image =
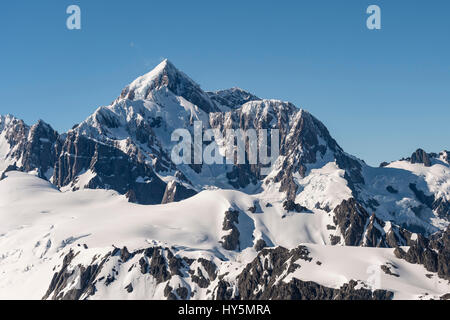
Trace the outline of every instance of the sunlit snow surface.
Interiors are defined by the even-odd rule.
[[[381,272],[379,287],[394,291],[396,299],[410,299],[438,297],[450,290],[448,283],[434,275],[430,278],[424,276],[429,273],[423,266],[410,264],[395,257],[392,249],[329,246],[326,225],[332,219],[326,212],[319,210],[285,216],[280,202],[266,194],[251,196],[238,191],[214,190],[204,191],[185,201],[163,205],[144,206],[128,203],[125,197],[112,191],[100,190],[82,190],[74,192],[61,192],[48,182],[26,173],[9,172],[6,179],[0,181],[0,299],[40,299],[44,296],[54,272],[53,268],[60,263],[63,256],[72,246],[82,253],[75,258],[74,263],[89,263],[95,255],[104,254],[112,249],[112,245],[119,247],[127,246],[131,250],[150,246],[155,242],[178,248],[180,254],[213,259],[220,265],[220,275],[229,272],[225,279],[235,276],[257,255],[253,247],[253,239],[265,238],[271,246],[281,245],[290,248],[306,242],[311,252],[312,262],[298,261],[301,266],[292,276],[336,288],[352,279],[368,282],[371,267],[391,262],[399,268],[394,271],[401,277],[394,277]],[[164,299],[162,285],[152,284],[152,280],[136,271],[136,274],[120,273],[117,280],[107,288],[100,284],[94,299]],[[241,252],[232,252],[223,249],[219,242],[224,233],[222,226],[225,211],[232,207],[242,210],[239,222]],[[261,208],[254,213],[248,211],[257,197],[261,199],[259,203]],[[130,277],[135,277],[133,284],[135,290],[130,294],[123,289],[130,281]],[[196,298],[207,298],[206,293],[200,292]],[[87,244],[88,249],[80,249],[79,245]],[[270,199],[272,207],[264,206]],[[217,257],[227,260],[221,262]]]

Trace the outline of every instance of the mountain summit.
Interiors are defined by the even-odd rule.
[[[121,97],[133,100],[146,100],[151,99],[153,92],[166,89],[169,90],[176,95],[182,97],[196,105],[204,111],[208,113],[211,112],[219,111],[215,103],[211,100],[209,96],[202,91],[199,85],[182,72],[177,69],[169,60],[165,59],[150,72],[138,78],[128,85],[122,92]]]

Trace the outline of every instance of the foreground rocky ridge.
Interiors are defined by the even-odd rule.
[[[119,278],[120,273],[125,272],[134,276],[130,278],[131,282],[121,289],[129,294],[133,293],[136,273],[141,276],[149,275],[149,281],[155,286],[164,287],[163,294],[168,300],[177,299],[187,300],[198,297],[201,291],[206,291],[206,298],[222,300],[247,300],[266,299],[284,300],[288,299],[303,300],[387,300],[393,298],[393,293],[386,290],[371,290],[363,287],[357,290],[358,282],[353,280],[337,289],[329,288],[310,281],[302,281],[294,278],[287,283],[280,281],[279,277],[285,278],[297,268],[302,266],[293,263],[299,259],[311,262],[308,249],[302,246],[290,251],[281,247],[273,249],[263,249],[251,263],[246,265],[233,284],[223,279],[225,275],[220,273],[220,262],[201,258],[195,259],[177,256],[173,252],[174,248],[156,246],[131,252],[125,247],[121,249],[116,248],[102,257],[94,256],[91,264],[86,266],[81,264],[73,265],[74,258],[81,253],[70,250],[68,254],[64,256],[60,269],[56,272],[43,299],[50,299],[73,300],[94,298],[99,286],[107,288]]]
[[[411,263],[422,264],[429,272],[436,272],[440,277],[450,281],[450,228],[447,228],[446,230],[433,235],[430,239],[425,238],[421,235],[418,235],[417,239],[411,242],[410,246],[407,251],[406,251],[401,248],[396,248],[394,252],[397,257],[405,260]]]
[[[161,295],[164,299],[175,300],[206,299],[229,300],[318,300],[390,300],[396,297],[393,291],[379,288],[377,283],[372,283],[370,277],[362,279],[351,279],[340,285],[329,287],[313,281],[301,279],[302,268],[326,268],[328,262],[318,260],[307,246],[302,245],[290,250],[282,247],[262,249],[250,262],[238,265],[227,260],[209,256],[194,258],[185,255],[180,248],[157,245],[129,252],[127,248],[115,248],[102,255],[94,255],[88,265],[77,262],[77,256],[85,254],[89,249],[72,248],[63,258],[61,263],[56,267],[53,278],[43,299],[95,299],[103,297],[109,292],[108,297],[125,296],[151,299]],[[387,261],[384,265],[375,265],[375,270],[387,278],[402,280],[403,275],[396,274],[400,264]],[[434,277],[433,270],[425,277]],[[448,269],[446,275],[438,274],[448,280]],[[142,286],[147,287],[147,292],[142,292]],[[383,279],[384,287],[388,286],[387,281]],[[434,298],[445,298],[445,294]],[[78,260],[88,261],[86,257]]]

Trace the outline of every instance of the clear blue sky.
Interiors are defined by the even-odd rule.
[[[148,71],[166,57],[201,85],[203,89],[210,90],[239,86],[261,97],[288,100],[309,111],[322,121],[345,150],[375,165],[384,160],[393,160],[410,155],[418,146],[432,152],[450,148],[450,4],[448,0],[419,1],[407,0],[384,1],[376,0],[255,1],[211,0],[180,1],[32,0],[27,1],[15,0],[0,4],[0,114],[11,113],[31,124],[42,118],[61,132],[84,119],[100,105],[107,105],[119,95],[123,87],[138,76]],[[66,30],[66,7],[77,3],[82,9],[82,31]],[[372,32],[366,28],[366,8],[371,4],[380,5],[382,12],[382,30]]]

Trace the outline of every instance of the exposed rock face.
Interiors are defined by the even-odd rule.
[[[381,231],[384,226],[384,222],[376,217],[375,214],[372,214],[369,219],[369,223],[366,227],[365,238],[365,245],[369,247],[385,247],[390,246],[386,242],[385,237],[383,237],[383,233]]]
[[[139,159],[139,154],[127,154],[118,149],[70,132],[58,151],[59,156],[56,163],[53,181],[58,187],[63,187],[69,185],[76,187],[80,177],[84,174],[90,175],[86,185],[82,185],[77,187],[87,187],[93,189],[101,188],[106,189],[111,188],[124,195],[132,189],[137,203],[144,204],[158,204],[162,201],[166,187],[166,185],[154,172],[152,168]]]
[[[208,275],[210,280],[215,280],[217,275],[217,266],[212,262],[208,260],[201,258],[198,259],[198,260],[206,271]]]
[[[123,249],[116,248],[105,255],[98,257],[94,257],[93,262],[87,266],[80,264],[74,265],[73,260],[79,253],[72,250],[64,257],[61,267],[55,274],[43,299],[66,300],[86,299],[95,294],[97,290],[97,286],[101,284],[108,286],[115,282],[120,269],[121,265],[129,261],[133,261],[132,267],[125,272],[129,272],[133,271],[135,265],[139,265],[139,273],[149,275],[154,279],[157,284],[167,282],[173,277],[183,277],[190,274],[190,265],[183,259],[174,255],[171,249],[157,246],[131,252],[129,252],[125,246]],[[165,296],[169,299],[186,299],[190,290],[181,287],[174,290],[167,283],[165,292]],[[200,258],[197,264],[201,264],[207,268],[209,279],[215,279],[216,275],[216,267],[214,263]],[[134,289],[131,283],[123,288],[129,293],[132,293]],[[111,260],[118,262],[111,265]]]
[[[370,215],[361,204],[357,202],[353,197],[348,200],[344,200],[340,205],[335,208],[333,220],[335,224],[339,229],[344,239],[344,244],[351,246],[384,247],[396,247],[405,245],[409,245],[412,233],[404,229],[389,222],[389,228],[387,232],[385,230],[386,222],[376,217],[375,214]],[[340,242],[340,237],[333,237],[331,242],[334,245]]]
[[[144,251],[144,256],[139,260],[141,267],[141,274],[149,274],[153,276],[158,284],[166,281],[170,279],[172,275],[171,271],[168,267],[168,260],[166,262],[165,249],[158,247],[153,248],[149,248]],[[167,260],[170,256],[173,260],[173,255],[167,254]],[[175,268],[174,274],[178,274],[178,269]],[[181,264],[181,260],[176,262]]]
[[[180,183],[179,183],[175,181],[168,183],[162,200],[161,203],[163,204],[165,203],[176,202],[189,198],[193,196],[197,193],[195,190],[187,188]]]
[[[289,200],[293,200],[296,194],[298,188],[293,179],[293,175],[298,172],[301,177],[305,177],[307,173],[307,165],[318,162],[318,156],[324,158],[327,152],[331,152],[334,156],[338,166],[346,171],[346,176],[351,186],[355,183],[365,183],[360,172],[361,167],[358,161],[352,159],[344,153],[331,136],[324,125],[306,111],[301,111],[294,116],[289,134],[281,145],[281,154],[285,156],[278,173],[274,178],[274,182],[281,182],[280,191],[286,192]]]
[[[223,240],[222,243],[223,248],[227,250],[239,250],[240,245],[239,240],[240,232],[236,225],[239,223],[239,211],[232,209],[225,212],[225,216],[223,224],[223,230],[229,233],[222,237]]]
[[[412,233],[409,231],[400,227],[391,224],[391,226],[388,232],[384,235],[386,246],[387,247],[395,248],[399,246],[403,246],[412,244],[411,243]]]
[[[125,288],[129,294],[130,293],[133,292],[134,288],[133,290],[133,287],[131,283],[130,284],[125,287]]]
[[[419,234],[416,240],[412,241],[410,247],[406,252],[400,248],[396,248],[394,252],[397,257],[405,260],[411,263],[423,264],[426,269],[431,272],[437,272],[439,276],[450,281],[450,228],[447,228],[446,231],[437,233],[428,239]]]
[[[274,100],[261,100],[257,101],[250,101],[244,104],[239,108],[227,112],[210,114],[210,126],[223,133],[228,129],[240,129],[244,130],[255,129],[267,129],[269,135],[272,128],[279,129],[280,151],[283,160],[274,169],[274,176],[265,181],[266,185],[272,182],[280,183],[280,191],[286,193],[288,200],[294,200],[298,187],[294,181],[293,177],[295,173],[299,173],[301,177],[306,177],[309,164],[319,163],[328,156],[333,157],[339,167],[347,172],[345,176],[351,186],[364,183],[361,171],[361,163],[344,152],[330,135],[326,127],[318,120],[305,110],[299,110],[290,103]],[[233,187],[242,188],[265,178],[260,173],[264,165],[242,165],[234,166],[228,177]],[[271,150],[270,140],[268,147]]]
[[[365,230],[366,222],[369,217],[369,215],[362,205],[357,202],[353,197],[348,200],[344,200],[340,205],[335,208],[334,213],[334,222],[340,229],[345,241],[345,245],[360,245]]]
[[[392,265],[381,265],[380,267],[384,273],[389,274],[387,275],[391,275],[395,277],[399,277],[399,275],[393,272],[392,273],[392,269],[396,269],[398,267],[396,267],[391,264]]]
[[[238,278],[238,287],[240,298],[244,300],[255,299],[265,299],[269,294],[270,288],[274,286],[280,275],[287,269],[292,272],[300,266],[294,263],[299,259],[307,260],[307,261],[312,259],[308,257],[309,251],[304,247],[300,247],[290,251],[282,247],[278,247],[274,249],[263,249],[258,255],[259,258],[255,258],[252,263],[248,264]],[[286,264],[289,259],[290,263]]]
[[[190,197],[196,194],[196,193],[193,189],[189,189],[184,186],[176,181],[173,181],[168,183],[161,202],[162,204],[181,201],[182,200]]]
[[[266,242],[262,239],[260,239],[256,242],[255,246],[255,250],[258,251],[260,251],[266,247],[267,247],[267,246]]]
[[[430,167],[431,165],[430,157],[429,156],[425,151],[421,149],[417,149],[411,156],[410,161],[412,163],[421,163],[425,165],[426,167]]]
[[[393,194],[397,194],[398,192],[399,191],[395,189],[391,186],[387,186],[386,189],[387,191]]]
[[[427,196],[423,191],[418,189],[416,185],[410,182],[409,187],[413,192],[418,200],[423,204],[430,208],[432,208],[433,207],[434,197],[433,195]]]
[[[432,208],[438,215],[440,217],[448,221],[450,220],[450,201],[449,201],[443,197],[434,200],[432,204]]]
[[[231,284],[223,280],[220,280],[217,285],[215,291],[215,300],[233,300],[233,289],[231,286]]]
[[[287,211],[294,211],[298,213],[304,212],[308,209],[304,207],[299,204],[294,202],[295,201],[290,200],[286,200],[283,204],[283,208]]]
[[[241,107],[244,104],[250,101],[257,101],[261,99],[250,93],[246,91],[239,88],[230,88],[232,89],[221,90],[213,92],[207,92],[211,99],[220,105],[233,109]]]
[[[28,172],[35,171],[40,178],[48,179],[52,176],[54,165],[56,158],[56,151],[59,134],[47,124],[41,120],[30,128],[22,121],[10,116],[0,118],[0,133],[3,133],[10,148],[10,152],[2,157],[9,158],[12,163],[9,167],[9,170],[15,166],[18,170]]]
[[[160,204],[166,191],[166,184],[155,173],[153,167],[145,162],[143,156],[137,148],[131,148],[127,154],[113,145],[99,142],[75,131],[71,131],[65,135],[60,135],[47,124],[41,121],[29,128],[20,120],[10,117],[6,126],[6,121],[2,120],[4,133],[12,151],[6,156],[14,163],[20,163],[20,166],[11,165],[7,168],[28,172],[35,171],[41,178],[49,180],[58,187],[69,187],[75,190],[83,187],[95,189],[99,188],[115,190],[122,194],[132,194],[131,201],[143,204]],[[173,201],[178,201],[195,194],[195,191],[180,186],[169,198]],[[84,180],[84,185],[79,185],[80,177],[84,174],[88,175],[90,179]],[[162,162],[155,161],[157,165]],[[164,161],[164,157],[160,158]]]
[[[417,200],[438,214],[439,217],[444,219],[448,221],[450,218],[450,203],[444,196],[437,198],[432,194],[426,195],[424,191],[418,189],[416,185],[410,182],[409,187],[413,192]]]
[[[0,176],[0,181],[6,178],[6,173],[12,171],[18,171],[19,169],[15,164],[14,165],[10,165],[4,170]]]
[[[0,154],[0,160],[7,159],[9,160],[2,167],[2,163],[0,161],[0,171],[4,171],[8,166],[10,169],[14,166],[19,162],[24,151],[30,129],[23,121],[16,118],[10,115],[4,116],[0,115],[0,135],[9,147],[9,150],[0,150],[1,153],[6,152],[5,154]],[[6,149],[4,145],[2,149]]]
[[[18,159],[23,149],[23,145],[26,141],[30,128],[21,120],[9,115],[5,116],[0,116],[0,131],[4,136],[6,140],[10,147],[11,151],[7,156]]]
[[[54,166],[56,159],[56,152],[58,144],[58,140],[59,134],[47,124],[41,120],[37,124],[31,127],[28,139],[24,149],[22,169],[25,171],[31,171],[37,169],[38,173],[41,178],[49,179],[52,175]]]
[[[86,267],[82,265],[78,265],[76,269],[69,270],[69,266],[76,255],[72,250],[64,257],[63,263],[59,272],[55,273],[48,289],[43,298],[44,299],[52,298],[54,300],[78,300],[83,295],[89,296],[94,294],[96,290],[95,287],[95,280],[101,270],[104,263],[109,256],[108,254],[100,264],[93,264]],[[75,288],[71,288],[75,279],[76,273],[79,273],[80,280]]]
[[[217,271],[218,273],[217,267],[214,263],[208,260],[201,258],[200,258],[197,260],[200,264],[196,271],[188,271],[190,272],[192,281],[197,284],[201,288],[207,288],[210,286],[211,282],[215,280],[217,276]],[[203,273],[200,267],[200,266],[205,270],[206,274]]]
[[[253,261],[247,265],[238,278],[237,284],[239,295],[233,298],[245,300],[294,300],[314,300],[318,299],[325,300],[372,300],[377,300],[392,299],[394,293],[383,290],[355,289],[358,283],[352,280],[348,284],[344,284],[340,289],[334,289],[326,287],[310,281],[304,281],[294,278],[287,283],[282,280],[301,266],[295,262],[302,260],[310,264],[312,259],[309,255],[309,251],[306,247],[300,246],[292,250],[279,247],[272,249],[263,249]],[[222,283],[220,289],[218,287],[216,297],[221,298],[230,298],[230,296],[224,296],[223,293],[231,292],[231,290],[225,290],[226,285]]]
[[[3,157],[10,159],[12,166],[17,166],[17,170],[26,171],[36,171],[40,178],[48,179],[52,176],[54,164],[56,159],[56,151],[59,134],[47,124],[41,120],[30,128],[23,121],[10,116],[0,118],[0,133],[3,133],[10,148],[10,152]]]

